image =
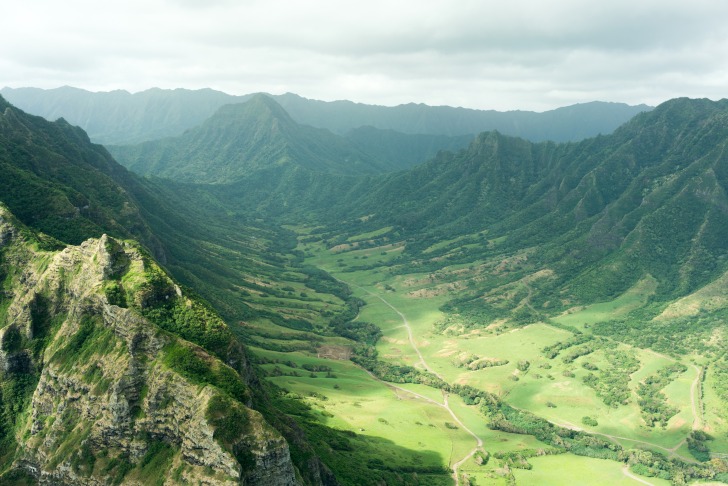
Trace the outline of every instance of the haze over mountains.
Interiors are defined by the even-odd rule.
[[[493,130],[534,141],[570,141],[610,132],[637,113],[651,109],[645,105],[633,106],[617,103],[594,102],[575,105],[541,113],[522,111],[501,112],[448,107],[433,107],[414,103],[392,107],[359,104],[348,101],[326,102],[306,99],[291,93],[272,96],[290,115],[296,122],[342,134],[363,126],[412,134],[445,135],[451,136],[472,135],[484,131]],[[181,134],[184,130],[199,125],[223,105],[243,102],[254,95],[234,96],[212,90],[162,90],[157,88],[133,94],[123,91],[93,93],[76,88],[65,87],[48,90],[33,88],[6,88],[0,91],[6,99],[25,111],[53,120],[62,117],[72,124],[82,127],[94,142],[119,145],[132,144]]]
[[[542,114],[538,125],[519,121],[522,139],[503,130],[468,135],[470,129],[495,113],[404,104],[401,108],[310,101],[291,95],[251,95],[243,104],[212,91],[157,90],[131,95],[122,91],[101,96],[71,89],[2,91],[36,104],[36,115],[64,118],[55,123],[30,115],[0,98],[0,479],[60,483],[210,481],[218,484],[512,484],[525,472],[568,469],[571,460],[596,458],[621,479],[628,466],[636,474],[682,485],[703,479],[728,482],[728,101],[673,99],[651,110],[623,105],[583,104]],[[74,124],[77,115],[97,131],[97,137],[129,141],[129,145],[97,146]],[[515,118],[538,119],[537,114],[497,114],[513,127]],[[419,396],[376,380],[413,385]],[[564,469],[537,461],[561,458]],[[568,134],[564,143],[537,140]],[[477,430],[481,448],[463,426]],[[410,406],[401,416],[386,411]]]

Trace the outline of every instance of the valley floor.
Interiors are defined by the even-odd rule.
[[[639,405],[638,384],[677,361],[668,356],[610,341],[573,358],[555,359],[545,356],[543,350],[575,337],[566,325],[538,323],[501,330],[495,325],[471,329],[439,310],[447,298],[426,275],[416,273],[395,275],[388,271],[388,262],[397,255],[397,247],[388,246],[346,251],[330,251],[314,244],[303,246],[310,262],[351,286],[355,295],[366,302],[356,320],[375,323],[383,334],[377,345],[378,358],[389,363],[417,368],[451,384],[469,385],[495,394],[514,407],[524,409],[563,427],[583,431],[613,441],[623,447],[652,450],[689,463],[697,463],[685,440],[692,431],[723,425],[706,423],[701,356],[690,357],[685,370],[672,377],[662,391],[675,412],[663,426],[646,427]],[[333,387],[327,400],[309,400],[327,417],[326,422],[336,428],[374,435],[404,447],[415,453],[423,452],[452,470],[455,484],[506,484],[509,477],[518,484],[568,484],[578,476],[582,484],[670,484],[666,480],[641,475],[617,462],[564,454],[528,458],[529,469],[510,468],[497,458],[512,452],[549,448],[534,437],[488,429],[487,420],[474,406],[465,404],[461,398],[424,385],[387,383],[352,364],[327,361],[337,376],[357,376],[351,387]],[[607,405],[594,389],[584,384],[591,369],[612,370],[611,355],[617,352],[633,358],[635,364],[628,379],[626,405]],[[646,282],[614,303],[573,311],[562,320],[578,324],[588,334],[589,324],[612,314],[624,313],[649,291],[650,282]],[[321,380],[285,377],[271,378],[286,389],[312,394],[321,389]],[[505,364],[472,369],[468,367],[467,356],[496,361]],[[718,434],[710,449],[719,454],[728,448],[728,442]],[[366,259],[369,269],[352,269]],[[592,416],[596,423],[584,423]]]
[[[422,274],[394,275],[387,272],[387,261],[398,253],[391,247],[335,253],[313,244],[303,247],[309,261],[347,284],[365,303],[355,321],[374,323],[383,331],[376,348],[381,361],[399,366],[411,366],[450,384],[468,385],[495,394],[511,406],[532,412],[556,425],[593,434],[628,448],[652,450],[686,462],[697,462],[685,442],[691,431],[705,429],[701,359],[693,356],[685,370],[672,378],[663,391],[675,413],[664,426],[647,427],[641,417],[637,384],[677,361],[672,357],[610,341],[572,359],[548,358],[542,350],[574,338],[574,333],[558,324],[537,323],[502,330],[493,325],[469,330],[439,309],[448,296],[437,295],[436,288]],[[531,484],[548,485],[571,484],[578,477],[581,484],[639,484],[668,485],[670,481],[642,475],[618,462],[568,454],[546,455],[528,458],[528,468],[509,467],[503,458],[512,453],[546,450],[550,447],[531,436],[489,429],[488,420],[475,406],[466,404],[461,397],[422,384],[386,382],[348,360],[329,359],[309,352],[277,352],[259,348],[254,351],[263,358],[270,380],[313,408],[322,423],[339,430],[355,432],[362,439],[378,445],[382,457],[372,457],[373,464],[390,463],[396,468],[424,471],[442,466],[450,470],[454,484]],[[582,365],[589,362],[595,370],[610,370],[611,355],[617,352],[633,358],[635,364],[628,378],[626,405],[608,405],[584,381],[591,371]],[[589,319],[599,319],[599,312],[621,312],[640,297],[639,289],[608,309],[582,309],[568,315],[565,319],[589,327]],[[380,259],[380,264],[366,270],[347,270],[363,258]],[[494,361],[498,365],[472,369],[468,367],[467,356]],[[352,344],[340,338],[328,338],[323,347],[346,348]],[[445,474],[418,477],[419,484],[441,484]],[[716,451],[728,448],[725,440],[715,440],[710,449]],[[584,423],[592,416],[596,423]]]

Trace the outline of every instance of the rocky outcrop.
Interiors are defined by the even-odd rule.
[[[0,211],[0,250],[12,289],[0,302],[6,310],[0,323],[0,380],[37,384],[28,392],[27,407],[19,413],[14,435],[17,446],[11,469],[33,477],[42,484],[107,484],[113,480],[129,484],[194,484],[297,485],[287,443],[259,414],[246,406],[248,394],[244,388],[251,378],[239,375],[250,367],[240,350],[216,344],[221,349],[234,349],[227,357],[234,369],[210,352],[170,331],[178,314],[204,329],[217,329],[219,318],[196,312],[197,307],[135,244],[104,237],[56,252],[42,251],[29,237],[21,235],[6,213]],[[225,421],[237,420],[231,432],[218,430]],[[234,405],[227,410],[213,407],[223,399]],[[160,327],[154,320],[158,317],[164,321]]]

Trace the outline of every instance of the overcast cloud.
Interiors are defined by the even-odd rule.
[[[277,94],[290,91],[309,98],[328,100],[343,99],[384,105],[417,102],[478,108],[542,110],[594,100],[655,104],[679,96],[721,98],[728,96],[728,2],[721,0],[614,0],[597,2],[584,0],[453,1],[399,0],[358,2],[311,0],[126,0],[122,2],[78,0],[24,0],[4,4],[0,34],[0,86],[50,88],[69,85],[96,91],[123,89],[134,92],[153,87],[215,88],[235,95],[261,91]]]

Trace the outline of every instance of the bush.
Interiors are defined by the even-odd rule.
[[[594,427],[598,426],[598,424],[597,420],[589,416],[583,416],[581,420],[583,424],[589,426]]]
[[[530,366],[530,362],[526,360],[519,360],[517,364],[517,368],[522,372],[526,372],[529,368]]]
[[[208,421],[215,429],[214,434],[214,438],[218,439],[224,446],[228,447],[240,439],[244,432],[248,423],[248,417],[242,405],[223,395],[215,395],[209,401],[205,416]]]

